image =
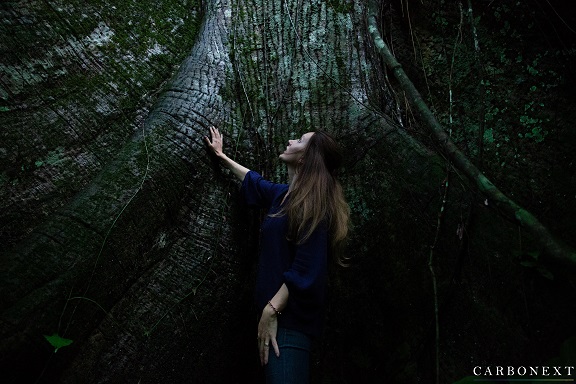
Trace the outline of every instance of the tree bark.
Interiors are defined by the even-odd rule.
[[[3,365],[16,367],[16,377],[42,378],[42,365],[37,370],[25,370],[28,361],[46,361],[48,380],[55,380],[56,374],[76,356],[76,361],[63,380],[99,381],[136,375],[139,368],[145,365],[160,367],[164,360],[151,353],[143,358],[141,354],[161,327],[175,319],[174,309],[205,287],[214,284],[212,295],[228,297],[234,292],[242,291],[237,275],[240,261],[228,259],[242,248],[241,242],[232,241],[233,233],[225,216],[230,214],[226,192],[230,185],[211,182],[213,172],[201,141],[209,124],[222,125],[231,113],[219,93],[230,71],[227,42],[227,32],[231,16],[227,2],[207,3],[206,15],[197,43],[144,123],[143,127],[93,181],[66,206],[37,228],[3,257],[1,276],[2,337]],[[188,321],[198,317],[217,329],[229,320],[220,307],[207,306],[199,311],[183,310]],[[76,341],[67,349],[61,349],[52,357],[44,336],[54,333]],[[219,348],[220,344],[197,340],[203,329],[198,327],[178,351],[194,340],[205,349]],[[190,217],[182,218],[183,213],[190,216],[195,223],[207,222],[201,227],[183,225]],[[168,356],[176,352],[167,345],[158,353]],[[219,266],[216,278],[210,268]],[[218,365],[203,371],[217,371]],[[101,371],[101,364],[109,368]]]
[[[364,4],[351,1],[292,0],[204,1],[203,22],[191,50],[172,41],[167,50],[172,56],[187,50],[173,77],[165,75],[144,94],[148,71],[172,72],[171,64],[144,62],[163,46],[148,35],[169,19],[175,24],[164,33],[170,36],[191,3],[176,1],[171,5],[184,13],[160,17],[150,2],[142,1],[144,9],[119,8],[129,3],[100,0],[93,4],[64,7],[45,0],[59,21],[28,23],[32,9],[5,11],[6,19],[35,35],[53,35],[52,53],[62,51],[58,41],[86,42],[86,48],[68,48],[87,68],[66,56],[61,65],[87,83],[101,72],[110,74],[96,86],[105,99],[73,96],[48,80],[9,90],[17,100],[0,111],[0,119],[13,129],[2,131],[9,149],[0,151],[3,166],[15,148],[22,148],[26,162],[0,174],[10,201],[0,210],[10,229],[2,238],[0,304],[1,367],[10,382],[262,382],[254,340],[256,309],[252,303],[260,213],[250,213],[241,203],[236,181],[208,156],[202,141],[208,125],[215,124],[224,132],[227,154],[273,181],[286,182],[286,171],[276,158],[288,139],[318,128],[332,132],[342,144],[347,161],[340,177],[352,210],[353,225],[348,252],[353,257],[350,269],[333,271],[325,335],[313,353],[312,376],[318,382],[391,380],[397,383],[431,382],[429,333],[434,307],[429,281],[428,256],[433,245],[440,332],[451,349],[443,348],[442,365],[453,366],[457,376],[469,367],[461,359],[463,348],[480,360],[494,356],[489,348],[476,348],[488,335],[511,341],[497,353],[538,350],[513,326],[525,312],[524,303],[536,303],[530,314],[559,307],[560,295],[533,292],[523,287],[524,268],[498,255],[514,253],[507,236],[515,230],[478,210],[477,227],[468,226],[469,188],[465,183],[443,190],[448,173],[444,158],[422,144],[403,112],[368,32]],[[126,52],[119,47],[120,25],[113,28],[115,38],[105,39],[113,5],[130,32],[137,29],[135,22],[153,18],[152,29],[128,42],[135,50]],[[97,20],[87,29],[109,42],[98,51],[95,37],[82,38],[84,23],[73,24],[61,15],[76,10],[79,20],[85,12]],[[62,117],[54,130],[25,105],[51,106],[49,96],[62,101],[45,115]],[[83,171],[57,163],[61,156],[68,161],[76,145],[81,159],[95,159]],[[120,99],[108,109],[124,115],[120,125],[99,117],[112,94]],[[56,352],[44,337],[55,334],[74,341]],[[25,64],[37,80],[45,68],[61,73],[59,66]],[[129,63],[139,69],[127,88],[119,86]],[[537,332],[560,339],[557,323],[545,323]],[[64,192],[41,178],[74,183]],[[464,247],[458,232],[465,231],[471,245]],[[124,94],[145,102],[125,104]],[[16,62],[16,47],[5,56]],[[457,277],[456,267],[464,269],[464,278]],[[568,324],[574,317],[558,316]]]

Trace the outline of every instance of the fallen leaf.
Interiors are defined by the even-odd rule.
[[[44,336],[49,343],[54,347],[55,347],[55,354],[58,350],[58,349],[63,347],[68,346],[74,341],[72,340],[60,337],[59,335],[55,333],[51,336],[44,335]]]

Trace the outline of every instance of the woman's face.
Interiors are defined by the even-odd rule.
[[[312,132],[308,132],[298,139],[288,141],[288,145],[283,153],[278,157],[283,161],[288,164],[297,164],[303,154],[308,142],[314,133]]]

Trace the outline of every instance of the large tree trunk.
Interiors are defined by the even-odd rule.
[[[10,111],[2,111],[6,124],[25,133],[3,133],[8,147],[2,182],[6,187],[2,265],[0,346],[3,370],[10,370],[10,382],[258,382],[261,378],[255,351],[255,310],[252,306],[253,269],[257,251],[259,216],[249,213],[239,202],[236,181],[206,154],[202,139],[212,123],[224,130],[228,155],[275,181],[284,181],[286,175],[277,158],[278,151],[292,136],[320,127],[338,136],[349,160],[341,176],[353,213],[354,228],[349,247],[354,266],[334,273],[326,335],[315,351],[313,375],[316,380],[379,382],[384,377],[396,382],[432,381],[432,361],[439,357],[432,346],[442,342],[442,367],[459,366],[440,376],[446,380],[464,376],[469,367],[459,360],[463,349],[474,349],[475,335],[511,336],[506,352],[533,344],[512,325],[497,330],[503,316],[512,324],[523,314],[521,304],[495,303],[490,299],[508,288],[491,288],[491,275],[520,276],[505,285],[514,288],[508,299],[515,303],[521,294],[531,296],[537,304],[546,302],[548,295],[522,289],[522,266],[492,255],[513,253],[508,240],[516,234],[514,225],[495,223],[464,180],[445,188],[447,178],[455,178],[448,163],[413,128],[391,86],[366,29],[366,10],[362,3],[284,0],[237,2],[217,0],[204,3],[203,19],[195,39],[180,32],[164,44],[171,56],[178,57],[178,38],[192,45],[173,76],[159,76],[149,92],[137,81],[153,68],[162,73],[171,73],[170,60],[150,64],[124,52],[113,65],[102,58],[122,50],[120,39],[108,42],[119,49],[84,48],[71,52],[88,64],[83,80],[96,77],[95,73],[110,73],[95,87],[103,97],[94,104],[89,98],[52,96],[50,79],[60,66],[45,66],[50,74],[45,80],[33,66],[28,84],[18,88],[15,74],[3,81]],[[44,23],[54,36],[69,35],[89,45],[92,40],[79,38],[85,24],[70,21],[78,10],[94,12],[101,42],[106,41],[109,2],[67,7],[44,1],[56,17]],[[3,19],[25,31],[39,30],[26,24],[36,8],[3,5]],[[34,102],[70,130],[36,131],[37,114],[25,108]],[[145,7],[140,12],[160,26],[162,20],[188,20],[193,4],[171,5],[181,13],[154,19],[157,10]],[[434,338],[434,312],[439,307],[445,317],[440,329],[455,330]],[[56,334],[74,342],[55,351],[43,336]],[[127,89],[117,89],[128,61],[139,69],[130,73]],[[121,111],[120,123],[108,124],[101,110]],[[157,46],[141,36],[131,42],[156,53]],[[12,75],[25,67],[12,61],[3,66]],[[131,22],[132,7],[117,10]],[[472,358],[480,360],[492,352],[477,351]],[[52,105],[50,97],[63,98],[62,105]],[[433,291],[430,265],[439,288]],[[54,180],[64,180],[65,189],[56,188]],[[10,161],[24,161],[22,167],[6,165]],[[462,343],[460,331],[473,334]],[[565,333],[555,335],[553,349]],[[546,333],[554,326],[537,324]],[[24,211],[38,210],[23,220]],[[112,30],[120,36],[121,22]],[[474,221],[467,216],[475,206]]]
[[[209,3],[196,44],[137,132],[91,183],[4,255],[2,273],[2,345],[5,367],[16,367],[13,378],[17,381],[39,378],[53,380],[64,367],[75,361],[65,376],[68,380],[119,381],[140,376],[152,381],[166,376],[167,359],[178,367],[201,355],[213,355],[223,344],[203,330],[202,324],[222,330],[238,304],[224,304],[244,287],[238,274],[242,241],[234,241],[230,226],[223,217],[230,214],[228,209],[227,184],[213,182],[213,172],[205,155],[201,138],[209,124],[221,125],[229,119],[230,112],[219,94],[231,70],[227,42],[231,14],[228,3]],[[72,346],[54,353],[42,335],[54,334],[74,340]],[[217,373],[219,368],[216,363],[203,368],[203,374]],[[181,343],[163,343],[167,331]],[[175,375],[193,376],[197,368],[179,372]],[[196,299],[194,308],[189,303],[203,290],[205,299]],[[184,352],[190,358],[173,357]],[[192,322],[196,324],[191,332],[186,329]],[[176,336],[181,332],[189,338]]]

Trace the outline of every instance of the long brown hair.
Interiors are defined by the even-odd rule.
[[[350,210],[344,196],[343,190],[336,176],[337,169],[341,166],[342,154],[336,140],[330,135],[323,131],[315,131],[310,138],[296,169],[296,175],[286,205],[278,214],[288,214],[288,238],[295,241],[299,244],[307,240],[322,221],[327,220],[331,247],[334,252],[347,236]],[[343,265],[343,261],[338,254],[338,262]]]

